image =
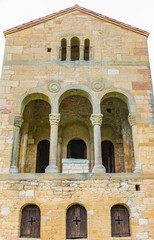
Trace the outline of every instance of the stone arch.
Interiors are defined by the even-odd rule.
[[[29,205],[34,205],[38,207],[39,207],[41,213],[41,209],[38,203],[32,202],[28,202],[24,203],[21,203],[19,210],[20,208],[19,212],[21,216],[22,211],[24,208],[25,207]]]
[[[69,96],[74,95],[80,95],[87,98],[90,102],[92,106],[94,112],[94,106],[95,108],[94,104],[96,99],[95,98],[93,94],[93,93],[89,87],[77,84],[72,84],[71,86],[67,86],[61,89],[57,94],[54,99],[54,101],[52,105],[53,105],[52,108],[52,112],[58,112],[58,110],[59,106],[63,99]]]
[[[112,89],[104,91],[103,95],[104,96],[100,95],[100,101],[101,103],[104,99],[112,97],[118,98],[125,102],[127,105],[129,112],[135,112],[136,110],[136,105],[134,97],[131,94],[131,93],[122,89],[120,89],[112,88]]]
[[[68,210],[68,209],[74,205],[79,205],[85,208],[86,211],[88,211],[87,207],[85,207],[85,205],[81,203],[80,203],[77,201],[74,202],[70,204],[66,207],[66,214]]]
[[[116,142],[115,146],[116,152],[116,168],[117,172],[132,172],[134,169],[134,154],[133,139],[132,130],[129,119],[128,117],[130,112],[132,113],[135,109],[135,105],[134,100],[128,93],[127,96],[125,91],[121,91],[112,90],[114,91],[109,91],[104,94],[103,95],[101,99],[101,112],[103,115],[103,124],[109,124],[114,130],[114,134]],[[135,113],[134,111],[134,115],[135,117]]]
[[[51,107],[51,101],[49,95],[47,95],[47,92],[43,92],[42,90],[40,91],[41,90],[37,90],[35,91],[29,91],[23,94],[18,100],[16,104],[16,106],[20,109],[20,113],[22,116],[25,107],[30,101],[35,100],[43,100],[49,103]]]
[[[21,173],[22,172],[33,172],[33,174],[36,170],[36,164],[38,148],[38,142],[41,140],[45,139],[50,140],[50,127],[49,116],[51,112],[51,105],[50,105],[48,96],[43,94],[33,93],[34,94],[27,95],[23,100],[21,105],[21,109],[24,121],[22,127],[21,125],[20,134],[20,144],[18,150],[19,154],[18,155],[18,160],[17,165]]]

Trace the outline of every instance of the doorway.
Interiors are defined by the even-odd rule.
[[[115,159],[114,150],[114,146],[111,141],[103,141],[102,144],[102,163],[106,169],[106,172],[109,173],[114,173],[115,171]]]
[[[67,148],[67,158],[83,159],[87,159],[87,148],[85,142],[82,140],[72,140],[68,143]]]
[[[45,172],[45,168],[49,165],[49,152],[50,142],[47,140],[43,140],[39,142],[37,148],[37,153],[36,168],[36,173],[43,173]]]

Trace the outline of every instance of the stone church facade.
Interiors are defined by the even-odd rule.
[[[150,240],[154,239],[154,210],[153,206],[154,194],[153,169],[154,155],[153,98],[147,44],[148,32],[117,21],[76,5],[72,7],[5,31],[6,42],[0,87],[0,240],[23,240],[30,239],[53,240],[76,239],[103,240],[139,240],[143,239]]]

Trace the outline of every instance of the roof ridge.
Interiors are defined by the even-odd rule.
[[[77,4],[74,5],[74,6],[66,8],[54,13],[46,15],[46,16],[38,18],[20,25],[14,27],[6,30],[6,31],[3,32],[5,36],[14,32],[15,32],[31,27],[43,22],[48,21],[48,20],[67,13],[68,12],[70,12],[76,10],[83,12],[87,14],[89,14],[98,18],[112,23],[122,27],[133,31],[148,37],[149,33],[146,31],[130,25],[106,16],[96,12],[80,6]]]

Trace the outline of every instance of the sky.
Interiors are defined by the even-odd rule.
[[[0,0],[0,73],[2,66],[3,58],[5,42],[5,38],[3,34],[3,31],[27,22],[47,15],[77,4],[88,9],[92,10],[101,14],[120,21],[138,28],[148,31],[150,34],[148,38],[148,46],[150,62],[152,78],[154,79],[154,8],[153,0]],[[153,88],[154,86],[154,80],[153,81]]]

